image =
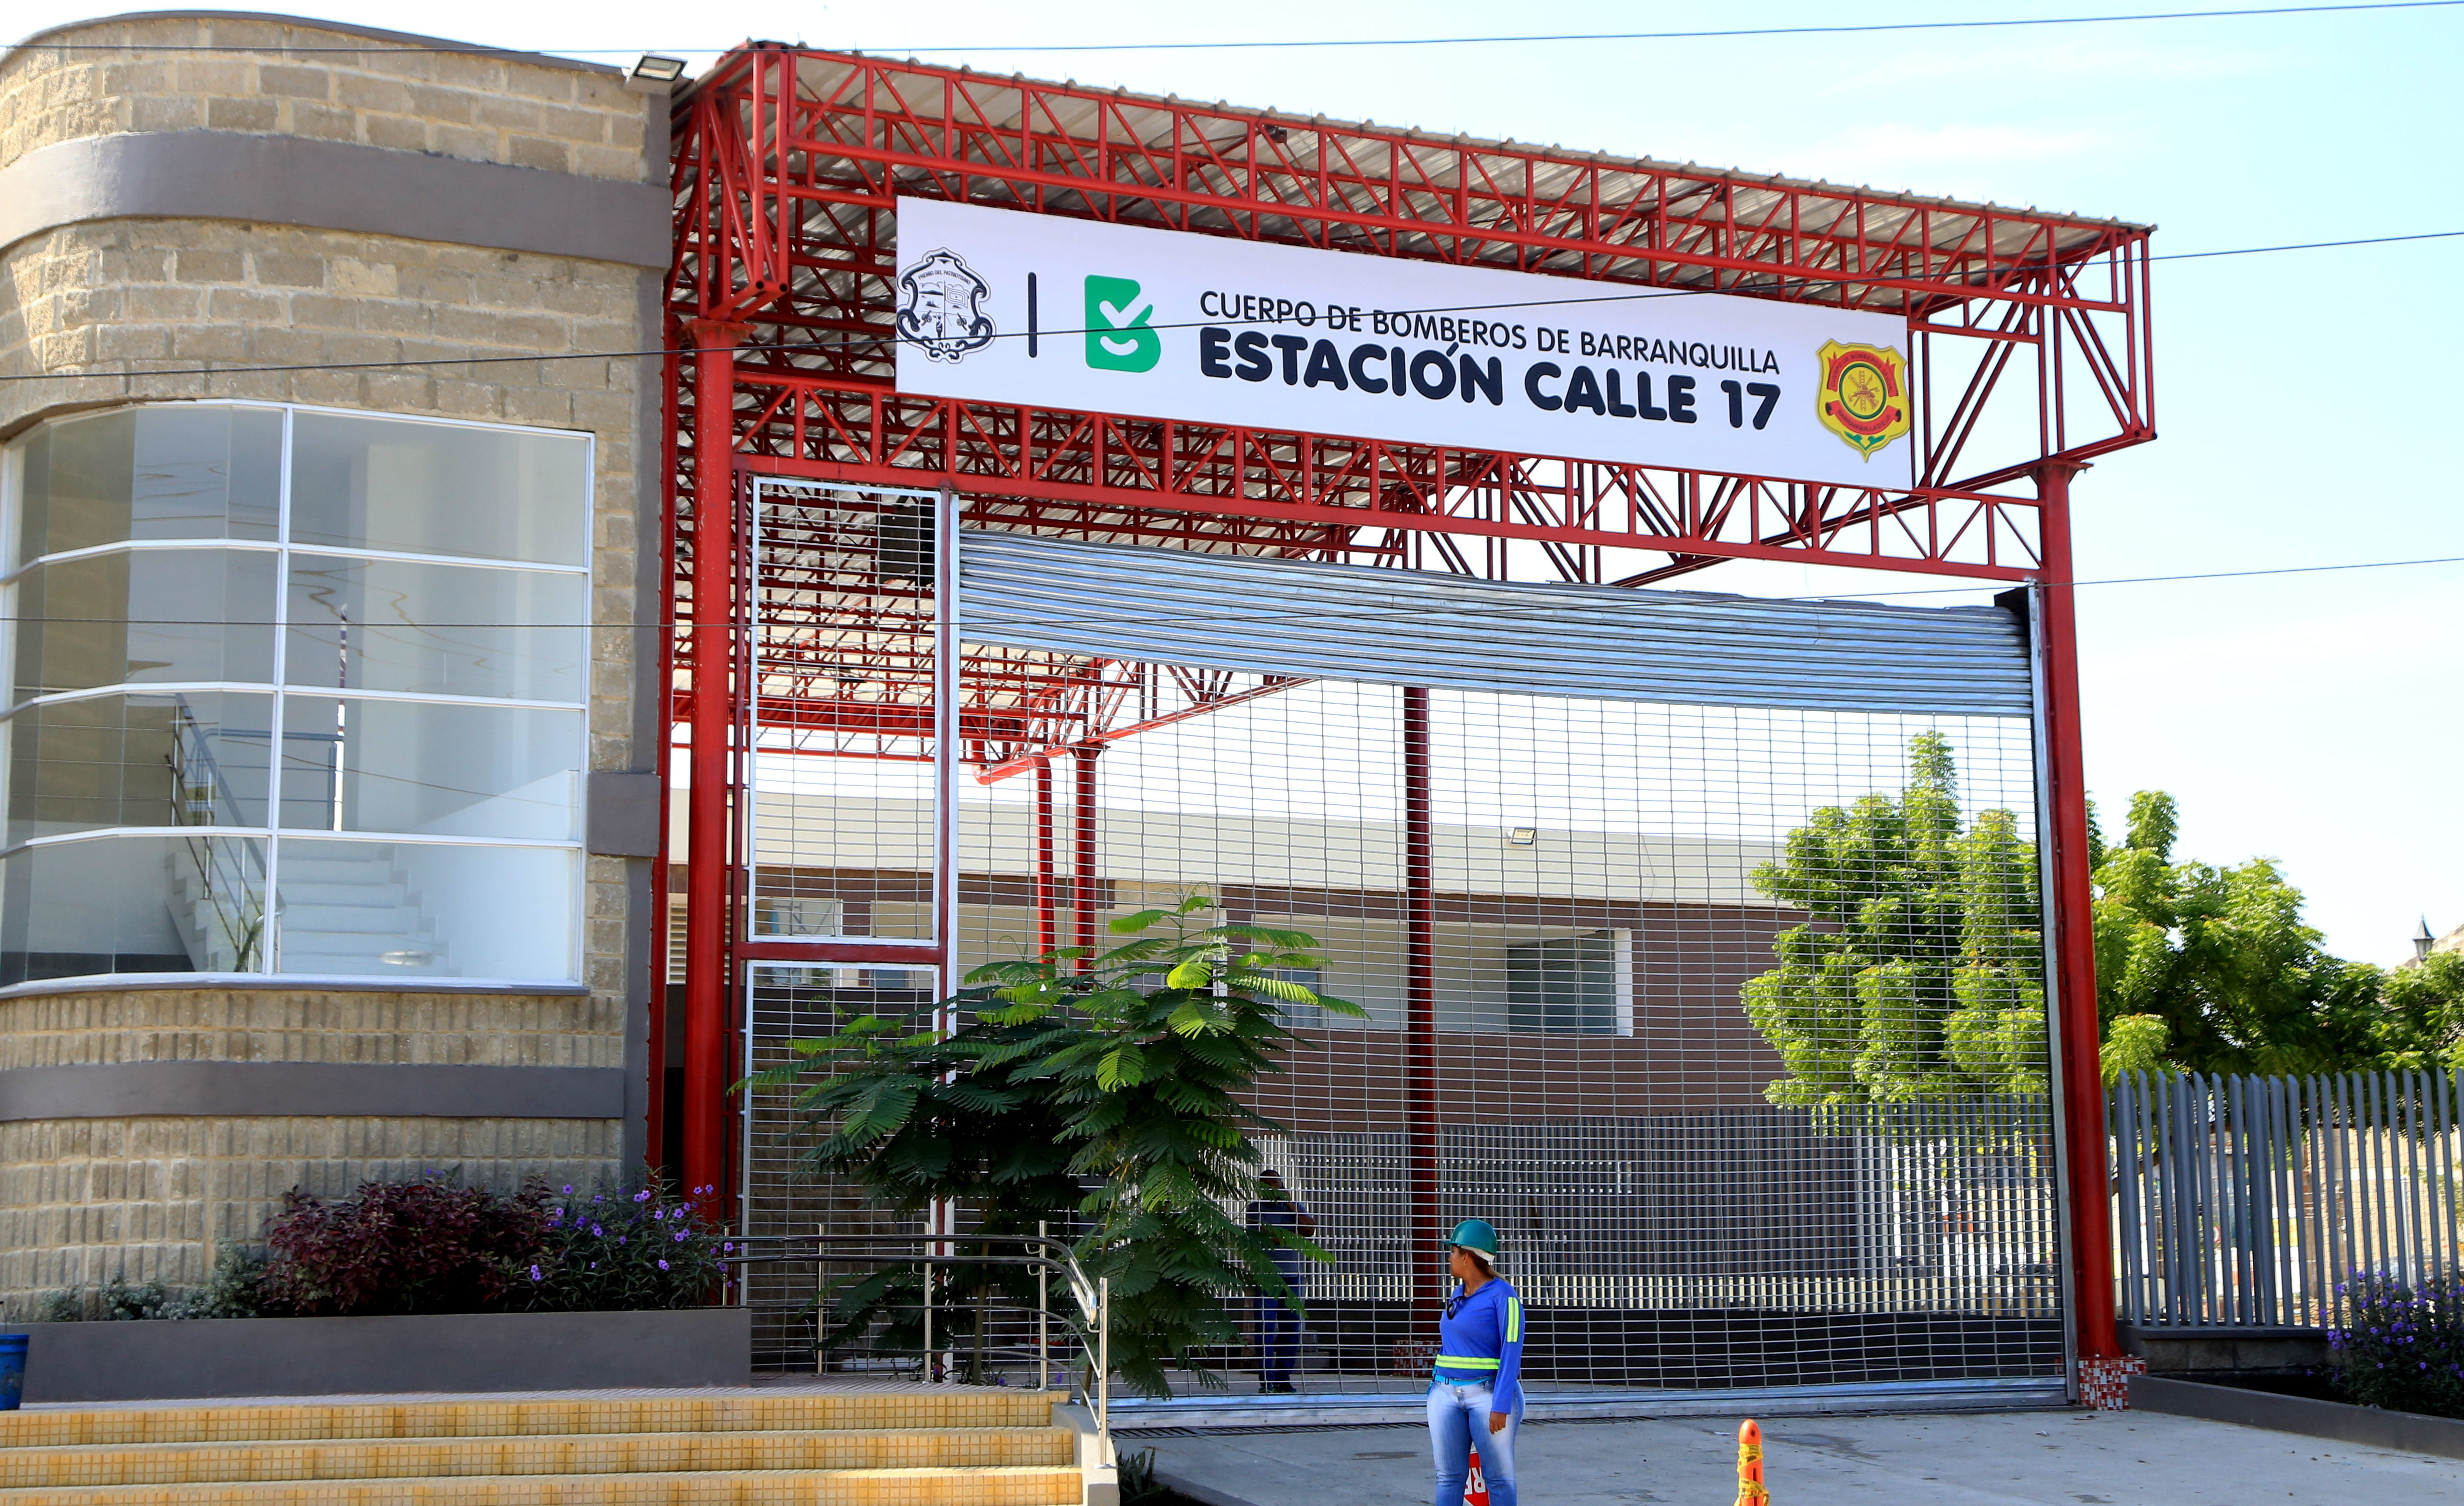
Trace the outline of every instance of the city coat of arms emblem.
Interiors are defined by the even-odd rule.
[[[900,277],[900,299],[895,321],[902,342],[920,347],[931,360],[954,364],[989,344],[995,336],[995,323],[979,305],[991,289],[956,253],[944,248],[933,251]]]
[[[1874,454],[1907,432],[1911,426],[1911,405],[1907,396],[1907,360],[1895,348],[1831,342],[1822,345],[1817,353],[1820,369],[1817,408],[1820,423],[1869,460]]]

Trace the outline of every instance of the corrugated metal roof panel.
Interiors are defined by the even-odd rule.
[[[960,542],[962,633],[975,641],[1112,658],[1374,682],[1651,701],[1961,715],[2029,715],[2031,692],[2025,631],[1998,608],[1919,609],[1842,602],[1770,600],[1719,594],[1480,582],[1428,573],[1058,541],[1021,534],[968,531]]]

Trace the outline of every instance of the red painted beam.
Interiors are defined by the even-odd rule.
[[[693,345],[697,394],[694,445],[696,524],[693,568],[693,697],[687,865],[687,991],[683,1072],[683,1178],[704,1217],[721,1221],[730,1127],[728,1024],[733,981],[729,951],[731,742],[730,728],[735,562],[733,435],[734,347],[746,333],[743,326],[698,321],[687,327]]]
[[[2071,468],[2048,465],[2040,475],[2048,561],[2043,584],[2047,762],[2052,811],[2052,872],[2058,1036],[2071,1241],[2068,1256],[2073,1279],[2078,1353],[2083,1361],[2118,1357],[2105,1098],[2101,1071],[2101,1038],[2071,553],[2068,524]]]
[[[1099,891],[1096,764],[1101,745],[1083,744],[1073,748],[1074,849],[1072,866],[1073,946],[1092,951],[1096,941],[1096,913]],[[1081,957],[1076,969],[1082,972],[1089,970],[1089,959]]]

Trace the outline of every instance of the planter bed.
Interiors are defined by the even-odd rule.
[[[743,1307],[637,1312],[447,1315],[397,1317],[93,1321],[9,1325],[8,1331],[32,1335],[23,1397],[28,1404],[238,1397],[741,1385],[749,1384],[750,1313]]]
[[[2141,1375],[2130,1381],[2130,1405],[2134,1409],[2213,1420],[2416,1454],[2464,1459],[2464,1421],[2214,1384]]]

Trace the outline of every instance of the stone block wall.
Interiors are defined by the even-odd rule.
[[[606,1119],[307,1117],[272,1114],[247,1118],[134,1116],[0,1121],[0,1314],[25,1318],[43,1294],[123,1278],[191,1286],[206,1278],[219,1244],[254,1242],[289,1189],[338,1198],[364,1181],[453,1171],[465,1184],[512,1190],[527,1176],[578,1185],[621,1171],[620,1123]],[[29,994],[0,1000],[0,1070],[154,1062],[302,1062],[390,1065],[624,1067],[627,1022],[622,1005],[594,996],[151,987]]]
[[[645,101],[612,73],[539,64],[510,55],[412,48],[354,33],[263,16],[156,15],[87,24],[44,34],[0,62],[0,168],[28,152],[60,142],[120,133],[208,129],[337,141],[628,182],[658,181],[666,163],[650,151]]]
[[[657,580],[656,487],[661,371],[657,270],[622,261],[239,219],[127,217],[62,223],[0,247],[0,439],[50,415],[155,399],[240,398],[585,431],[596,440],[589,765],[596,772],[652,767],[640,675],[665,640],[655,598],[642,600],[644,555]],[[287,136],[625,185],[665,182],[665,100],[627,93],[615,73],[259,17],[161,16],[68,27],[0,57],[0,169],[43,147],[99,136],[192,131]],[[295,1117],[271,1104],[263,1117],[0,1118],[0,1303],[19,1311],[39,1293],[110,1279],[201,1280],[220,1241],[252,1239],[290,1187],[337,1196],[364,1179],[458,1167],[466,1181],[510,1188],[528,1174],[579,1183],[624,1167],[626,1119]],[[583,994],[540,996],[252,987],[106,988],[0,999],[0,1068],[185,1060],[625,1068],[649,980],[632,975],[650,893],[647,862],[596,854],[586,858]]]

